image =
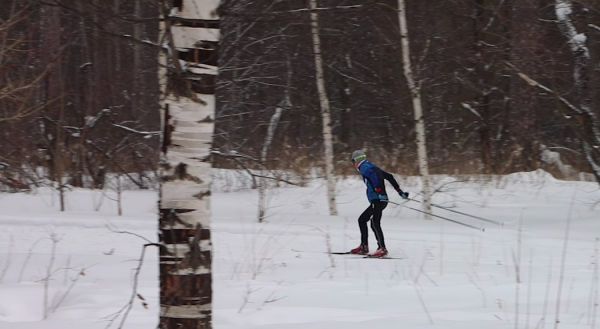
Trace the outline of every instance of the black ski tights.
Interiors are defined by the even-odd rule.
[[[360,216],[358,220],[359,226],[361,233],[361,244],[368,245],[368,233],[367,222],[371,219],[371,227],[374,233],[378,243],[378,247],[385,248],[384,235],[380,223],[382,216],[382,212],[387,206],[387,202],[382,202],[379,200],[374,200],[370,205]]]

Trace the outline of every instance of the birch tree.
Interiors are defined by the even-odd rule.
[[[268,151],[271,144],[278,124],[283,111],[283,107],[277,107],[270,121],[267,133],[261,154],[261,161],[266,170],[266,168]],[[259,198],[258,217],[258,221],[261,222],[264,220],[266,213],[266,205],[267,201],[266,198],[267,180],[264,176],[259,179]]]
[[[576,108],[571,108],[567,107],[567,114],[565,118],[569,119],[573,118],[577,120],[579,133],[583,138],[582,144],[586,159],[590,166],[598,182],[600,182],[600,128],[597,117],[592,108],[592,97],[590,84],[592,67],[591,66],[590,53],[587,44],[588,36],[584,33],[578,32],[570,17],[573,11],[571,0],[555,0],[555,10],[559,29],[566,40],[573,58],[574,65],[573,70],[573,85],[575,90],[575,94],[579,104]]]
[[[316,79],[317,87],[321,109],[323,135],[325,152],[325,165],[327,184],[327,192],[330,214],[332,216],[337,216],[337,210],[335,192],[334,162],[333,139],[331,124],[331,113],[329,101],[327,94],[323,66],[319,25],[319,20],[317,10],[317,0],[309,0],[310,8],[312,44],[313,47],[316,73]]]
[[[431,198],[426,142],[425,128],[422,104],[421,89],[420,81],[417,84],[412,68],[410,53],[410,44],[407,25],[406,14],[406,9],[404,0],[398,0],[399,16],[404,75],[407,81],[411,96],[414,113],[416,128],[416,134],[417,152],[419,168],[419,172],[422,178],[423,190],[423,206],[426,213],[431,213]],[[426,219],[431,219],[430,215],[426,215]]]
[[[164,22],[161,27],[161,42],[169,50],[159,59],[166,65],[159,75],[164,88],[163,103],[163,132],[161,168],[160,223],[160,241],[165,246],[160,249],[160,297],[161,309],[160,318],[161,328],[211,328],[212,290],[210,216],[209,206],[210,200],[211,163],[210,156],[213,135],[215,82],[217,71],[217,48],[219,36],[219,22],[215,15],[219,0],[185,0],[162,3],[161,14]]]

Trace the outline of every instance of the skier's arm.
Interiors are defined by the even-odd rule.
[[[410,193],[402,191],[402,189],[400,189],[399,185],[392,175],[382,170],[382,172],[384,179],[389,181],[393,186],[395,189],[403,199],[408,199]]]
[[[399,186],[399,185],[393,176],[393,175],[383,170],[381,170],[383,176],[385,180],[389,181],[396,191],[400,192],[402,191]]]

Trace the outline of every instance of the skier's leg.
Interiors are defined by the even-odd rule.
[[[377,200],[372,203],[373,214],[371,223],[371,227],[375,235],[378,242],[378,248],[385,248],[384,234],[381,228],[381,224],[380,224],[382,216],[382,212],[387,206],[387,202],[382,202]]]
[[[358,220],[360,230],[361,234],[361,244],[364,245],[368,245],[368,232],[367,223],[371,218],[373,214],[373,209],[370,205],[360,216]]]

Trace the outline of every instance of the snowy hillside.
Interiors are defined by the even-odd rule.
[[[492,180],[457,181],[447,177],[437,177],[433,182],[442,189],[434,196],[434,203],[462,212],[505,223],[502,227],[434,207],[435,214],[483,228],[483,232],[438,219],[426,222],[418,212],[391,204],[384,212],[382,224],[390,256],[403,259],[367,259],[352,255],[329,255],[327,251],[346,251],[359,244],[358,216],[367,205],[362,181],[353,178],[340,181],[337,187],[339,217],[328,217],[324,182],[314,181],[307,187],[271,189],[266,223],[256,224],[256,191],[235,190],[213,194],[213,223],[214,327],[221,329],[258,328],[265,329],[334,328],[449,328],[453,329],[506,328],[535,328],[551,328],[558,316],[561,328],[600,328],[600,316],[597,309],[598,271],[594,261],[600,247],[600,204],[600,191],[595,183],[558,181],[543,172],[510,175]],[[124,217],[116,216],[115,202],[105,199],[97,212],[100,193],[78,190],[69,193],[68,212],[61,214],[47,189],[34,194],[0,194],[0,329],[106,328],[112,316],[128,303],[144,239],[115,231],[128,231],[151,240],[156,240],[156,193],[131,191],[125,194]],[[146,301],[135,299],[124,328],[153,328],[157,322],[157,258],[155,249],[148,249],[138,283],[138,291]],[[412,195],[419,189],[415,179],[402,177],[400,185]],[[570,219],[567,250],[562,271],[565,233]],[[50,236],[60,237],[53,260]],[[44,309],[44,283],[49,275],[48,303]],[[120,317],[112,323],[112,328],[119,327]],[[419,203],[409,202],[410,207],[420,208]],[[370,234],[371,249],[377,243]],[[393,196],[391,201],[400,202],[399,196]],[[47,274],[51,260],[53,273]]]

